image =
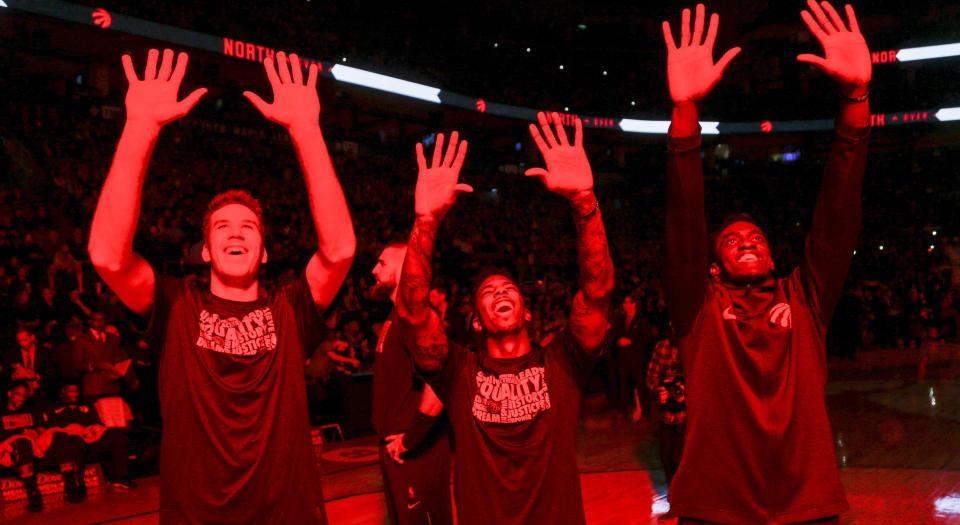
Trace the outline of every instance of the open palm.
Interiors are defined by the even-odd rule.
[[[123,55],[122,63],[129,86],[125,99],[128,121],[143,122],[160,127],[187,114],[206,92],[206,88],[198,88],[181,101],[176,100],[188,61],[188,55],[184,52],[179,53],[174,67],[174,52],[170,49],[164,50],[159,70],[157,64],[160,54],[157,49],[149,49],[143,80],[139,78],[134,68],[131,55]]]
[[[579,192],[592,190],[594,181],[591,168],[582,144],[582,122],[578,117],[575,121],[575,135],[573,144],[570,144],[558,113],[551,114],[556,132],[556,137],[544,112],[538,113],[539,128],[534,124],[529,125],[531,135],[544,158],[546,168],[532,168],[526,171],[525,175],[539,178],[549,191],[571,199]]]
[[[264,59],[264,67],[273,92],[273,102],[268,104],[259,96],[249,91],[242,93],[267,119],[289,128],[302,124],[313,125],[318,124],[321,106],[316,88],[318,69],[316,64],[311,64],[308,71],[308,78],[304,84],[301,62],[297,54],[290,54],[288,58],[283,51],[276,53],[276,62],[270,58]]]

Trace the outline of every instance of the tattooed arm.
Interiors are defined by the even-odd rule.
[[[558,114],[554,113],[552,117],[556,132],[555,137],[545,113],[538,113],[540,127],[530,124],[531,135],[544,157],[548,169],[534,168],[527,170],[526,175],[538,177],[549,190],[567,198],[573,208],[578,238],[579,289],[574,298],[569,320],[570,332],[581,348],[590,353],[597,351],[602,345],[607,327],[607,314],[614,285],[614,271],[597,199],[593,191],[593,175],[582,144],[582,122],[576,118],[574,143],[570,145]]]
[[[411,233],[398,287],[397,303],[399,316],[410,324],[408,347],[417,366],[423,371],[430,372],[438,371],[442,366],[448,350],[448,342],[442,321],[437,312],[430,308],[428,298],[432,275],[432,265],[436,236],[443,218],[461,192],[472,192],[472,187],[457,182],[467,149],[467,141],[461,141],[458,146],[458,134],[455,130],[451,136],[445,157],[441,159],[443,150],[444,134],[438,134],[433,155],[432,167],[428,168],[421,143],[416,145],[419,172],[415,193],[416,219]]]

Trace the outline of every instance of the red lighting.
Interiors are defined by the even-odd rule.
[[[885,114],[871,114],[870,119],[870,125],[873,127],[880,127],[885,125]],[[892,119],[897,120],[897,116],[893,116]]]
[[[481,98],[477,100],[475,104],[476,108],[479,112],[485,112],[486,108],[486,102]]]
[[[871,62],[874,64],[892,63],[897,61],[897,54],[900,50],[888,50],[886,51],[877,51],[871,52]]]
[[[98,8],[93,11],[92,16],[94,24],[104,29],[106,29],[110,27],[112,23],[112,18],[109,12],[101,8]]]
[[[761,123],[761,128],[762,132],[767,133],[771,132],[773,126],[771,121],[765,121]]]

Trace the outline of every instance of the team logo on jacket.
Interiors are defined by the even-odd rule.
[[[771,326],[786,329],[792,329],[792,315],[790,305],[787,303],[778,303],[770,309],[767,320]]]
[[[218,313],[211,313],[206,310],[200,311],[199,326],[199,333],[196,345],[203,348],[222,353],[239,356],[251,356],[256,355],[261,351],[267,351],[276,349],[278,339],[272,313],[269,307],[264,307],[250,312],[241,319],[234,317],[222,318]]]
[[[478,421],[493,423],[518,423],[532,420],[540,412],[548,410],[551,406],[548,386],[545,380],[544,366],[526,368],[516,374],[488,374],[479,370],[476,376],[477,390],[472,409],[473,415]]]

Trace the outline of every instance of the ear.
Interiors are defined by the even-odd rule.
[[[483,327],[478,316],[474,315],[471,324],[475,332],[481,332],[483,329]]]
[[[261,264],[263,264],[267,263],[268,257],[267,248],[266,250],[265,245],[262,249]]]
[[[524,318],[526,322],[531,322],[532,320],[532,315],[530,311],[530,310],[525,308],[524,311]]]
[[[201,257],[204,263],[210,263],[212,259],[211,256],[209,248],[206,242],[204,242],[201,253]]]
[[[721,271],[720,266],[716,263],[711,263],[709,267],[709,271],[710,275],[715,277],[720,275]]]

